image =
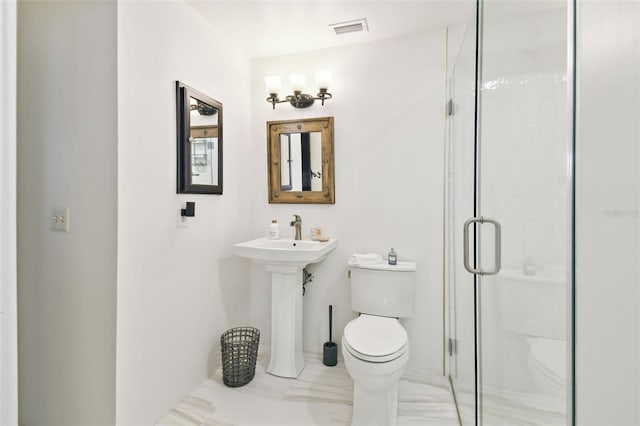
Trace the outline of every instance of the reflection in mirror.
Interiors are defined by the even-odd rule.
[[[305,132],[299,133],[281,134],[281,189],[284,191],[322,191],[322,157],[321,132]]]
[[[333,160],[333,117],[267,122],[269,161],[269,203],[334,203]]]
[[[191,169],[192,183],[198,185],[218,185],[218,180],[217,161],[212,161],[218,158],[218,120],[217,109],[212,106],[200,101],[196,98],[190,97],[190,120],[191,164]]]
[[[201,193],[222,194],[222,104],[211,98],[180,82],[176,82],[178,120],[177,124],[178,138],[177,144],[178,158],[178,193]]]
[[[281,134],[280,137],[281,168],[280,179],[280,187],[282,191],[292,190],[292,169],[291,136],[290,134]]]

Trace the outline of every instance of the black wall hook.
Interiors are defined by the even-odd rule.
[[[182,209],[181,210],[181,216],[194,217],[195,215],[195,202],[186,202],[186,208]]]

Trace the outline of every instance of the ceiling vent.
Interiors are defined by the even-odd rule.
[[[347,33],[365,31],[369,31],[367,20],[366,18],[356,20],[332,24],[328,25],[334,30],[336,35],[346,34]]]

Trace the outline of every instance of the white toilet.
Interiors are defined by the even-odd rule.
[[[352,309],[362,314],[348,323],[344,329],[342,341],[342,352],[346,368],[354,383],[352,426],[396,426],[397,408],[398,382],[409,358],[409,344],[407,334],[397,318],[412,317],[414,298],[414,274],[416,266],[414,262],[399,262],[395,265],[389,265],[385,262],[357,266],[350,263]]]

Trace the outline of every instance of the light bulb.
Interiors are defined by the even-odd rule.
[[[265,77],[265,84],[267,88],[268,93],[271,94],[276,94],[276,95],[280,92],[282,83],[281,80],[280,76],[269,76]]]
[[[321,71],[317,71],[315,75],[316,79],[316,83],[319,89],[325,89],[325,90],[329,88],[331,81],[331,71],[322,70]]]
[[[291,88],[294,92],[299,91],[297,92],[302,92],[304,89],[306,81],[306,78],[304,74],[291,74],[290,77],[290,82]]]

